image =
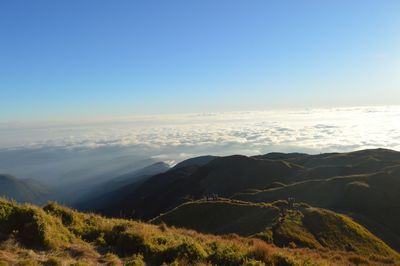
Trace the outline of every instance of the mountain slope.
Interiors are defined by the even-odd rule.
[[[125,201],[129,201],[136,194],[135,190],[140,186],[148,179],[153,176],[168,171],[170,166],[163,162],[158,162],[147,167],[115,178],[98,186],[72,205],[80,210],[88,210],[103,211],[110,214],[117,215],[123,213],[127,213],[131,214],[133,211],[122,210],[117,206],[124,206],[126,205]],[[209,162],[218,157],[214,156],[201,156],[199,157],[191,158],[175,165],[171,170],[175,173],[185,172],[186,174],[185,168],[194,169],[208,163]],[[169,177],[165,180],[171,181],[171,175],[165,174]],[[152,189],[156,190],[157,188],[156,183]]]
[[[121,215],[144,219],[153,218],[161,213],[177,206],[191,198],[200,198],[212,193],[217,193],[222,196],[228,197],[236,193],[247,189],[258,188],[263,188],[278,180],[289,182],[295,179],[303,170],[300,166],[282,161],[260,160],[244,156],[236,155],[232,156],[216,158],[204,166],[194,166],[175,168],[163,174],[157,175],[147,180],[129,195],[123,199],[99,211],[108,215]]]
[[[323,265],[358,265],[362,263],[372,265],[399,265],[399,254],[382,255],[377,253],[383,250],[372,250],[368,256],[363,256],[351,251],[339,251],[327,249],[314,250],[297,248],[288,248],[282,249],[255,238],[246,238],[233,235],[225,236],[204,235],[190,230],[172,228],[164,225],[157,226],[129,220],[117,219],[108,219],[92,214],[80,213],[53,203],[40,208],[29,205],[21,205],[0,199],[0,264],[5,265],[160,265],[166,264],[171,265],[230,265],[234,266],[245,265],[308,265],[312,266]]]
[[[48,197],[48,191],[39,183],[33,180],[29,179],[19,179],[15,177],[10,175],[0,174],[0,197],[4,197],[15,200],[19,202],[26,202],[38,204],[43,204],[46,200],[47,195]]]
[[[379,149],[340,154],[326,154],[316,155],[272,153],[262,156],[248,157],[239,155],[215,158],[203,166],[191,165],[193,166],[174,168],[164,174],[150,178],[124,199],[108,208],[100,208],[107,214],[123,213],[130,216],[135,211],[135,217],[146,219],[155,217],[160,213],[177,206],[188,198],[200,198],[211,193],[217,193],[222,196],[229,197],[236,193],[245,191],[249,189],[261,190],[272,186],[278,182],[285,184],[290,184],[302,181],[328,179],[336,176],[362,174],[369,174],[381,171],[386,168],[400,165],[400,153],[392,151]],[[160,206],[152,213],[147,211],[144,215],[138,206],[143,204],[143,200],[150,201],[158,200],[164,207]],[[122,206],[119,210],[115,211],[118,206]]]
[[[53,193],[51,199],[60,202],[71,205],[78,199],[85,196],[93,189],[117,177],[134,172],[157,162],[152,158],[135,160],[136,156],[123,156],[119,157],[106,160],[99,160],[69,171],[58,178],[52,186]]]
[[[314,155],[291,153],[287,154],[283,153],[278,153],[285,160],[297,164],[301,165],[307,168],[312,168],[318,166],[330,165],[331,166],[353,166],[364,163],[374,161],[383,163],[383,165],[376,164],[371,166],[371,170],[372,169],[376,170],[377,167],[381,167],[385,164],[396,165],[400,163],[400,152],[392,150],[386,149],[368,149],[345,153],[326,153]],[[255,157],[270,158],[272,156],[276,158],[276,153],[273,153]]]
[[[358,221],[366,226],[373,232],[400,251],[400,229],[398,225],[400,221],[400,167],[386,169],[385,171],[371,174],[356,175],[301,182],[282,187],[249,193],[242,193],[235,196],[236,199],[254,202],[263,202],[294,197],[299,201],[305,202],[312,205],[339,211],[351,215]]]
[[[205,155],[207,156],[202,156],[190,158],[179,163],[174,166],[174,169],[191,166],[202,166],[208,163],[217,158],[219,157],[217,156]]]
[[[138,186],[136,184],[132,184],[121,189],[118,194],[124,196],[113,199],[104,206],[105,207],[94,210],[110,216],[131,217],[146,219],[151,218],[168,209],[172,206],[177,206],[187,200],[183,198],[186,194],[186,188],[190,187],[188,184],[188,179],[199,167],[194,166],[192,167],[188,167],[173,169],[163,174],[155,175]]]
[[[264,239],[268,236],[268,240],[279,246],[287,246],[293,243],[299,247],[318,248],[328,248],[332,250],[338,250],[345,251],[350,248],[360,254],[367,255],[373,253],[378,253],[388,255],[393,255],[397,253],[363,227],[345,216],[324,209],[312,208],[303,204],[297,204],[297,208],[293,210],[287,210],[287,203],[281,202],[270,204],[262,204],[225,200],[217,201],[201,201],[186,203],[169,212],[158,217],[151,222],[157,223],[164,222],[168,225],[190,228],[201,232],[218,234],[235,233],[245,236],[255,235]]]
[[[264,231],[266,227],[270,227],[279,215],[280,211],[278,207],[268,204],[254,204],[246,202],[234,201],[223,199],[216,201],[209,201],[203,200],[185,203],[170,211],[155,218],[150,222],[157,223],[165,222],[168,225],[193,229],[201,232],[215,234],[227,234],[234,233],[245,236],[249,236]]]
[[[394,248],[400,251],[400,233],[398,225],[400,221],[400,153],[395,151],[380,149],[342,153],[334,153],[311,155],[296,153],[272,153],[259,156],[249,157],[237,155],[215,158],[203,165],[192,165],[174,168],[162,174],[156,175],[147,179],[141,184],[132,184],[121,189],[121,193],[110,195],[104,198],[104,202],[92,210],[111,216],[139,218],[145,220],[151,219],[171,210],[186,202],[201,199],[210,194],[217,194],[221,197],[231,198],[253,202],[271,202],[279,200],[285,200],[289,197],[294,197],[299,201],[307,203],[313,206],[331,210],[349,215]]]
[[[93,188],[83,196],[77,200],[72,205],[80,210],[94,210],[102,208],[106,206],[111,203],[110,199],[116,200],[131,194],[131,190],[132,191],[150,177],[155,175],[161,173],[168,171],[170,167],[167,163],[163,162],[158,162],[138,170],[122,175],[116,177]]]

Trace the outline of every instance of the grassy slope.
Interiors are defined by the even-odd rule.
[[[200,200],[202,201],[190,202],[186,203],[178,207],[173,210],[156,218],[151,221],[155,223],[164,222],[179,227],[185,227],[207,233],[222,234],[236,233],[243,236],[249,236],[265,230],[266,227],[271,227],[274,221],[279,214],[279,208],[271,205],[263,204],[251,204],[244,202],[233,202],[228,200],[210,201]]]
[[[274,238],[274,242],[283,241],[280,244],[288,245],[291,241],[300,246],[317,248],[322,247],[340,250],[346,250],[350,247],[360,254],[375,254],[392,255],[397,253],[362,226],[358,224],[348,217],[343,215],[338,214],[331,211],[317,208],[305,208],[300,211],[289,211],[284,223],[273,228],[273,236],[281,239],[278,241]]]
[[[200,201],[187,203],[153,220],[153,222],[164,222],[169,225],[180,226],[197,230],[202,232],[222,234],[229,233],[237,233],[244,236],[254,235],[254,234],[268,241],[269,240],[280,246],[288,246],[291,242],[301,247],[316,248],[326,248],[345,251],[349,246],[360,254],[366,255],[371,254],[393,255],[397,253],[363,227],[347,217],[324,209],[313,208],[303,205],[296,210],[288,210],[283,222],[278,221],[280,212],[279,207],[286,207],[283,201],[270,204],[256,204],[237,201],[222,200],[220,201]]]
[[[265,202],[294,197],[299,201],[305,202],[311,205],[335,210],[346,213],[352,216],[359,222],[366,226],[374,233],[391,245],[395,249],[400,250],[400,229],[398,225],[400,222],[400,167],[391,167],[377,173],[347,176],[345,177],[338,177],[322,180],[313,180],[297,183],[282,187],[260,191],[239,194],[235,196],[236,199],[254,202]]]
[[[361,262],[367,262],[371,265],[394,265],[399,262],[394,258],[375,256],[362,257],[352,253],[339,252],[324,249],[317,251],[305,249],[282,249],[253,238],[245,238],[233,235],[225,236],[204,235],[193,231],[168,227],[164,225],[157,226],[134,221],[118,219],[108,219],[96,215],[80,213],[56,204],[49,204],[42,209],[29,205],[21,205],[0,199],[0,265],[123,265],[160,265],[164,262],[173,265],[327,265],[357,265]]]

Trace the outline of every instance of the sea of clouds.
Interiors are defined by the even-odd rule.
[[[34,149],[46,147],[56,147],[62,149],[92,149],[109,147],[115,149],[129,149],[132,153],[136,150],[140,152],[145,151],[154,158],[176,159],[205,154],[211,154],[222,155],[236,153],[251,155],[267,153],[272,151],[316,153],[325,152],[339,152],[378,147],[400,150],[400,106],[389,106],[385,107],[364,107],[285,110],[213,113],[209,113],[117,118],[74,122],[68,121],[60,122],[52,122],[6,123],[0,124],[0,149],[4,150],[27,149]]]

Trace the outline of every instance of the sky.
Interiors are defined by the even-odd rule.
[[[400,105],[400,1],[393,0],[377,1],[364,0],[344,1],[237,1],[233,0],[167,1],[35,0],[5,0],[0,2],[0,123],[21,122],[44,120],[79,120],[85,118],[111,116],[183,114],[187,113],[255,111],[300,108],[325,108],[355,106]]]

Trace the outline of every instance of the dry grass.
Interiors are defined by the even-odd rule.
[[[327,249],[314,250],[301,248],[279,248],[258,239],[243,237],[233,234],[221,236],[202,234],[192,230],[180,229],[163,225],[152,225],[139,222],[120,219],[108,219],[97,215],[80,213],[53,203],[41,209],[28,205],[22,205],[0,200],[0,231],[3,235],[4,240],[0,242],[0,265],[135,265],[139,266],[148,265],[272,265],[356,265],[364,260],[371,265],[398,265],[399,261],[393,257],[382,257],[378,256],[362,257],[350,252],[337,252]],[[36,235],[25,236],[24,225],[20,224],[10,231],[9,219],[14,219],[13,213],[31,213],[24,222],[43,225],[40,230],[33,231]],[[43,235],[47,241],[39,241],[34,245],[24,238],[43,239]]]

